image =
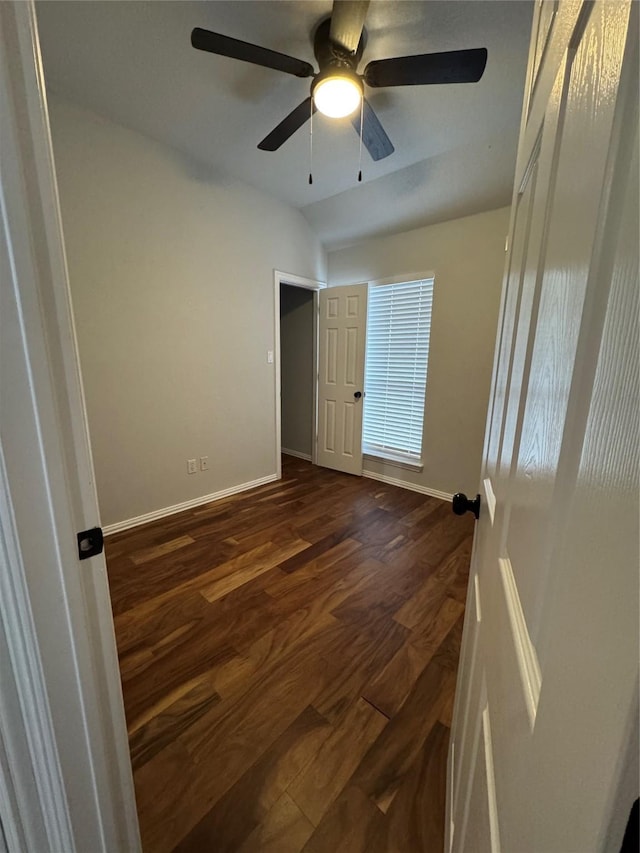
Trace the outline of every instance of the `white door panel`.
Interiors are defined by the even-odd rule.
[[[638,238],[638,24],[635,3],[539,3],[530,56],[530,90],[521,132],[509,254],[482,475],[487,487],[476,534],[449,763],[447,850],[564,853],[619,849],[625,818],[638,791],[623,780],[622,771],[629,748],[629,720],[637,703],[638,675]]]
[[[482,711],[479,719],[475,769],[472,780],[466,831],[470,846],[474,846],[477,850],[484,849],[496,853],[501,850],[498,817],[498,810],[493,763],[493,751],[489,707],[486,701],[481,703]]]
[[[496,381],[492,402],[492,416],[489,426],[489,439],[487,453],[487,474],[495,479],[499,461],[505,400],[508,390],[509,371],[505,364],[510,357],[514,323],[517,317],[517,307],[520,297],[522,260],[525,254],[530,218],[530,208],[535,182],[532,178],[536,171],[535,167],[527,170],[525,177],[525,185],[516,197],[515,224],[511,252],[511,266],[507,278],[505,307],[503,312],[499,354],[499,368],[496,374]]]
[[[358,475],[362,474],[362,433],[364,366],[366,336],[367,284],[328,288],[320,292],[318,414],[318,444],[317,461],[319,465]]]
[[[473,726],[477,724],[477,717],[472,719],[472,715],[480,704],[480,684],[482,673],[482,667],[478,657],[478,641],[481,618],[481,608],[477,575],[470,585],[466,611],[470,615],[466,617],[459,670],[460,674],[456,700],[456,712],[454,716],[454,727],[459,733],[459,743],[474,742]],[[471,748],[460,751],[455,763],[456,770],[452,792],[454,815],[463,815],[465,811],[465,803],[461,798],[469,795],[468,785],[462,785],[462,780],[468,780],[472,774],[472,763],[475,759],[475,752]]]
[[[545,552],[550,545],[559,496],[555,487],[579,336],[590,267],[589,263],[599,221],[600,193],[605,173],[615,100],[604,96],[599,87],[588,85],[595,71],[606,64],[609,74],[619,76],[622,51],[615,52],[617,36],[596,16],[590,20],[566,70],[562,68],[556,93],[561,94],[560,80],[566,79],[561,118],[562,130],[558,153],[557,174],[547,221],[548,233],[537,325],[526,394],[520,402],[523,413],[521,433],[517,436],[511,488],[511,510],[506,547],[513,565],[523,606],[535,636],[545,584],[540,581],[540,568],[549,564]]]

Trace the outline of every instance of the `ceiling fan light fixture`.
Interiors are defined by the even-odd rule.
[[[312,92],[315,105],[320,112],[331,118],[341,118],[350,115],[360,106],[363,94],[363,88],[360,78],[355,74],[347,72],[333,72],[325,76],[321,76],[315,81]]]

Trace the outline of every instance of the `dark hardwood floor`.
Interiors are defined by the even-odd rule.
[[[443,847],[445,770],[473,529],[471,517],[455,518],[448,503],[369,480],[343,475],[284,456],[282,481],[107,538],[106,553],[144,852],[344,853],[439,853]]]

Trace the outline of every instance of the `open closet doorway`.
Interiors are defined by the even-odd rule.
[[[316,462],[317,411],[317,353],[318,291],[326,286],[322,283],[287,274],[275,272],[275,305],[276,405],[277,419],[276,440],[277,470],[281,475],[281,453]]]

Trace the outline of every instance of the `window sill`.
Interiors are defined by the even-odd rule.
[[[403,469],[420,473],[424,470],[424,466],[418,459],[414,462],[401,459],[390,454],[385,454],[381,452],[372,453],[364,451],[362,459],[375,462],[380,462]]]

